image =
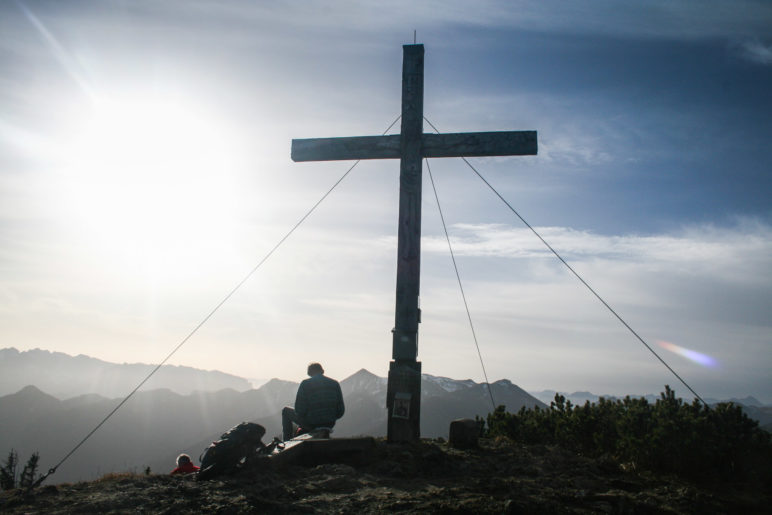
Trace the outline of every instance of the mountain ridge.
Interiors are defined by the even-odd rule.
[[[66,400],[72,397],[92,394],[106,398],[122,397],[132,390],[156,365],[140,363],[115,363],[80,354],[74,356],[62,352],[45,350],[37,348],[21,352],[13,347],[0,349],[0,396],[15,393],[32,382],[42,391],[59,399]],[[186,366],[165,365],[143,386],[142,391],[166,388],[181,394],[190,394],[196,391],[217,391],[228,387],[238,391],[256,390],[271,381],[285,381],[280,379],[261,380],[259,387],[253,387],[251,380],[216,370],[204,370]],[[62,372],[63,377],[51,384],[46,384],[46,377],[56,376],[57,369],[65,361],[104,367],[98,374],[104,376],[115,375],[117,370],[123,369],[126,376],[119,386],[105,391],[93,391],[99,383],[87,374]],[[525,392],[548,406],[558,393],[576,405],[583,405],[586,401],[597,402],[601,397],[611,400],[622,399],[627,395],[597,394],[587,391],[568,391],[545,390]],[[442,376],[423,374],[423,379],[430,379],[427,384],[430,391],[440,388],[448,392],[480,384],[470,379],[457,380]],[[711,405],[720,402],[732,402],[751,408],[766,408],[772,405],[758,400],[755,396],[749,395],[742,398],[733,397],[725,399],[705,398],[706,402]],[[344,382],[356,381],[358,377],[379,377],[363,368],[341,381],[342,388],[346,388]],[[653,394],[628,394],[634,398],[642,397],[653,403],[660,396]],[[23,360],[44,357],[48,362],[42,363],[38,361],[23,363]],[[513,384],[509,378],[495,380],[491,385],[503,382]],[[382,378],[382,387],[385,393],[386,378]],[[38,374],[39,370],[46,370],[45,377]],[[36,381],[30,381],[29,377],[35,377]],[[163,380],[158,382],[159,373]],[[198,377],[191,381],[190,377]]]
[[[155,369],[156,365],[140,363],[112,363],[81,354],[74,356],[60,352],[43,350],[39,348],[23,351],[10,347],[0,349],[0,395],[10,394],[31,383],[49,394],[59,398],[66,398],[86,394],[94,394],[117,397],[125,395],[136,387],[139,381]],[[165,388],[185,394],[198,390],[216,390],[227,388],[244,391],[252,388],[251,383],[243,378],[215,370],[202,370],[186,366],[164,365],[148,381],[142,390]]]
[[[154,471],[163,471],[172,465],[177,454],[184,451],[195,458],[211,442],[219,438],[220,434],[242,421],[250,420],[267,427],[266,441],[281,434],[281,407],[293,405],[298,383],[274,378],[259,388],[242,392],[232,389],[223,389],[215,392],[197,391],[185,395],[166,389],[138,391],[61,469],[54,481],[71,481],[95,478],[109,472],[143,469],[148,466]],[[13,394],[0,397],[0,453],[13,448],[23,457],[39,451],[41,458],[41,469],[45,470],[102,420],[123,399],[87,394],[61,400],[30,384]],[[509,412],[516,412],[522,407],[548,407],[508,380],[499,380],[490,385],[422,374],[422,437],[447,437],[449,422],[458,418],[484,417],[492,411],[491,393],[496,405],[504,404]],[[334,437],[366,435],[378,437],[385,435],[387,416],[385,405],[386,379],[362,369],[341,381],[347,413],[335,427]],[[772,408],[744,407],[748,415],[767,425],[772,418]]]
[[[92,479],[105,473],[129,470],[142,470],[149,465],[153,471],[169,469],[178,453],[185,452],[195,457],[224,431],[244,420],[257,422],[267,428],[266,441],[281,434],[281,408],[293,404],[299,383],[275,378],[258,388],[241,392],[228,388],[216,391],[199,391],[183,394],[165,388],[139,391],[79,450],[57,474],[56,481]],[[41,469],[45,470],[103,419],[123,398],[86,394],[60,400],[33,386],[26,386],[15,393],[0,397],[0,452],[13,448],[23,457],[39,451]],[[458,418],[484,417],[492,410],[487,386],[465,380],[453,385],[453,380],[424,374],[422,378],[422,437],[447,437],[450,420]],[[335,437],[363,435],[385,436],[387,416],[385,405],[386,379],[362,369],[341,381],[347,413],[335,427]],[[507,380],[490,385],[494,396],[512,410],[545,405]]]

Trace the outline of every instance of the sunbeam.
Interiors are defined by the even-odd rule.
[[[81,89],[93,100],[95,96],[93,89],[78,70],[78,66],[67,50],[61,45],[55,36],[51,33],[37,16],[20,0],[16,0],[16,4],[28,20],[39,33],[51,50],[52,54],[66,72]]]

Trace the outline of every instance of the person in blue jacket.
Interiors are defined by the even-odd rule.
[[[301,382],[297,392],[294,409],[286,406],[282,411],[282,419],[283,439],[288,440],[295,436],[293,422],[301,429],[297,433],[309,432],[317,428],[332,428],[337,420],[342,417],[345,411],[344,403],[340,384],[335,380],[324,375],[324,370],[321,364],[315,362],[308,365],[307,373],[310,377]]]

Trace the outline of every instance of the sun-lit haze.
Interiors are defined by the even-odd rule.
[[[158,363],[217,305],[351,166],[350,162],[292,163],[291,138],[374,135],[383,132],[400,112],[402,44],[425,44],[425,116],[442,131],[538,130],[539,156],[469,160],[613,308],[702,396],[718,398],[753,396],[772,403],[772,145],[772,38],[772,5],[761,2],[585,2],[368,2],[58,2],[14,0],[0,5],[0,336],[2,347],[39,348],[119,362]],[[250,378],[302,379],[308,361],[321,361],[330,375],[341,379],[363,368],[385,377],[392,353],[399,162],[367,161],[360,163],[305,222],[174,356],[171,363],[218,370]],[[458,158],[430,161],[489,380],[507,378],[528,390],[550,389],[615,394],[660,392],[667,383],[686,396],[686,390],[579,282]],[[483,374],[454,273],[438,211],[424,165],[423,240],[419,358],[427,374],[482,381]]]
[[[216,247],[229,247],[238,221],[232,200],[239,193],[232,176],[235,169],[234,152],[228,145],[229,135],[223,122],[200,115],[192,101],[182,102],[174,96],[149,95],[96,101],[91,112],[86,111],[73,119],[74,125],[82,119],[83,127],[73,126],[72,139],[65,142],[66,151],[60,162],[66,165],[56,179],[57,183],[50,201],[52,207],[88,238],[88,245],[95,254],[106,252],[110,260],[141,268],[141,274],[155,272],[160,275],[166,275],[181,267],[188,267],[188,253],[208,254]],[[221,232],[221,239],[201,241],[197,235]],[[227,172],[215,174],[219,169]]]

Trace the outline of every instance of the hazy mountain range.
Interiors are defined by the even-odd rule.
[[[122,397],[135,388],[138,383],[154,369],[156,365],[142,364],[115,364],[84,355],[72,356],[64,353],[35,349],[21,352],[14,348],[0,349],[0,395],[17,392],[22,387],[31,384],[56,397],[63,399],[79,395],[95,393],[108,397]],[[181,394],[188,394],[194,391],[214,391],[226,388],[242,391],[251,389],[251,383],[243,378],[217,371],[207,371],[181,366],[165,365],[143,386],[144,390],[166,388]]]
[[[241,421],[255,421],[267,427],[266,442],[280,434],[280,411],[283,406],[293,405],[298,383],[273,379],[256,389],[245,389],[246,380],[225,374],[182,367],[163,367],[153,390],[141,390],[131,399],[64,464],[51,479],[53,483],[94,478],[109,472],[142,469],[148,465],[155,473],[171,470],[177,453],[186,452],[196,460],[203,449],[223,432]],[[147,373],[149,365],[117,365],[90,358],[36,350],[21,353],[12,348],[0,351],[0,381],[5,389],[16,388],[12,394],[0,397],[0,455],[16,448],[23,461],[35,450],[41,454],[41,471],[55,464],[98,424]],[[425,374],[422,379],[422,405],[421,430],[424,437],[447,437],[449,422],[456,418],[485,416],[493,409],[486,385],[469,380],[457,380]],[[386,428],[386,380],[363,369],[341,381],[347,413],[337,424],[333,436],[371,435],[384,437]],[[523,407],[546,406],[556,392],[537,392],[545,403],[506,379],[490,384],[496,405],[504,404],[508,411],[514,412]],[[765,424],[772,422],[772,408],[746,405],[750,415]],[[576,404],[583,404],[581,397],[589,392],[566,395]],[[105,386],[108,395],[96,394],[94,388]],[[22,371],[27,369],[26,386],[18,387],[23,378]],[[180,386],[174,377],[184,377],[188,384]],[[59,395],[45,392],[46,385]],[[159,385],[176,387],[176,391]]]
[[[111,471],[139,470],[147,466],[157,473],[172,469],[175,456],[183,451],[196,458],[209,443],[235,424],[246,420],[258,422],[267,428],[266,441],[280,434],[280,413],[282,406],[293,405],[298,383],[273,379],[256,389],[241,391],[231,388],[180,393],[164,388],[139,391],[59,469],[51,481],[58,482],[94,478]],[[85,369],[97,379],[110,374],[127,379],[132,371],[142,373],[115,398],[87,392],[97,383],[73,377],[67,390],[73,392],[76,384],[83,387],[79,395],[61,400],[36,386],[25,386],[15,393],[0,397],[0,454],[15,448],[23,461],[35,450],[41,454],[41,469],[46,470],[57,462],[110,412],[143,376],[145,370],[133,365],[114,365],[83,356],[69,357],[63,354],[32,351],[25,353],[7,349],[1,353],[0,371],[7,389],[11,384],[5,371],[11,366],[36,371],[26,379],[31,382],[48,375],[50,385],[61,385],[69,375]],[[424,375],[422,383],[422,437],[447,436],[450,421],[457,418],[488,415],[492,408],[487,386],[470,380],[458,381],[447,378]],[[386,380],[363,369],[341,381],[347,413],[336,425],[334,436],[370,435],[384,437],[386,428]],[[544,404],[506,379],[490,385],[494,400],[512,410]],[[184,368],[193,384],[216,384],[218,380],[231,381],[232,376]],[[56,360],[58,381],[50,381],[50,360]],[[115,388],[121,383],[113,378],[108,384]],[[98,364],[104,364],[104,370],[98,371]],[[170,367],[178,371],[183,367]]]
[[[583,405],[588,401],[595,404],[602,397],[611,400],[621,399],[625,396],[606,395],[608,394],[600,395],[585,391],[579,391],[570,393],[566,392],[560,392],[553,390],[543,390],[529,393],[538,399],[547,404],[554,400],[556,394],[560,394],[564,396],[566,400],[570,400],[575,405]],[[748,407],[757,407],[755,408],[769,407],[751,395],[741,399],[737,398],[724,399],[704,398],[708,404],[715,404],[721,402],[731,402]],[[645,398],[649,403],[653,403],[661,397],[653,394],[635,395],[631,394],[630,397]]]

